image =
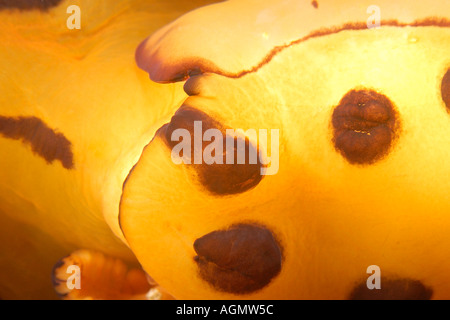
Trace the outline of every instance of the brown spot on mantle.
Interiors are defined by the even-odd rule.
[[[189,165],[195,169],[201,183],[208,191],[217,196],[229,195],[242,193],[251,189],[260,183],[263,177],[260,170],[263,166],[258,157],[259,153],[258,147],[254,145],[247,137],[233,137],[226,134],[227,127],[217,120],[205,113],[195,108],[183,105],[177,111],[171,119],[170,123],[162,127],[158,132],[172,151],[180,142],[172,140],[172,136],[176,130],[181,129],[186,130],[189,134],[190,139],[189,144],[191,148]],[[223,149],[215,150],[212,153],[217,156],[216,160],[221,159],[221,163],[213,163],[207,164],[203,156],[206,149],[210,143],[202,140],[202,138],[208,129],[218,130],[221,134],[223,140],[221,142]],[[246,155],[243,163],[238,163],[239,150]],[[197,148],[195,141],[195,136],[200,134],[201,143]],[[251,153],[256,156],[256,161],[251,161],[250,156]],[[196,132],[195,123],[200,124],[199,132]],[[195,162],[196,157],[201,160],[200,164]],[[182,150],[179,156],[184,156],[184,150]],[[233,147],[228,151],[228,144]],[[241,150],[237,146],[241,145]]]
[[[207,282],[217,290],[237,294],[246,294],[254,292],[265,287],[280,273],[282,266],[282,248],[271,231],[266,227],[255,224],[240,224],[232,226],[226,230],[221,230],[212,232],[196,240],[193,247],[198,255],[193,258],[197,265],[201,278]]]
[[[354,288],[350,294],[349,299],[352,300],[430,300],[433,294],[433,290],[422,282],[418,280],[406,278],[395,278],[393,279],[381,277],[381,289],[368,289],[367,286],[366,281],[363,281]]]
[[[332,124],[334,131],[333,143],[338,151],[352,164],[371,164],[381,159],[388,154],[393,143],[398,134],[399,128],[399,120],[394,107],[390,100],[385,96],[372,90],[352,90],[345,95],[335,109],[332,118]]]
[[[71,148],[71,142],[62,134],[56,132],[47,126],[41,119],[34,117],[20,117],[16,118],[0,116],[0,134],[6,138],[17,140],[21,140],[22,142],[31,146],[33,153],[45,159],[49,164],[56,160],[60,161],[64,168],[69,169],[74,169],[73,156]]]
[[[62,0],[0,0],[0,10],[7,9],[33,10],[38,10],[45,11],[49,9],[58,5]]]
[[[442,98],[446,106],[448,112],[450,113],[450,68],[449,68],[444,76],[442,80],[441,87],[441,92]]]

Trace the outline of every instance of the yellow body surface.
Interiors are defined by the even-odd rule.
[[[0,10],[0,245],[0,298],[52,298],[51,269],[62,257],[80,249],[102,252],[136,269],[140,266],[166,291],[178,299],[450,299],[450,164],[450,15],[450,1],[379,1],[381,28],[369,28],[371,1],[231,0],[203,7],[175,19],[183,13],[212,1],[113,1],[67,0],[45,12]],[[278,144],[270,144],[275,135],[269,134],[268,145],[248,138],[249,151],[253,145],[278,168],[272,175],[255,176],[254,166],[174,164],[169,136],[175,128],[191,128],[195,119],[212,128],[279,130]],[[65,280],[63,267],[74,261],[100,272],[104,268],[120,274],[118,283],[130,297],[142,298],[142,271],[133,269],[128,273],[121,262],[79,251],[56,265],[57,281]],[[83,17],[81,30],[68,30],[66,7],[79,4]],[[376,265],[381,271],[381,291],[366,291],[367,268]],[[56,288],[59,294],[67,294],[60,282]],[[119,294],[106,294],[102,297],[118,298]]]
[[[450,87],[444,79],[450,68],[450,1],[382,1],[378,3],[381,13],[381,28],[368,29],[370,1],[318,1],[318,9],[306,1],[266,1],[262,9],[253,1],[229,1],[196,11],[179,19],[153,35],[138,48],[137,61],[155,81],[168,82],[186,78],[185,90],[190,96],[183,105],[202,111],[228,127],[247,129],[280,129],[278,174],[264,177],[257,186],[245,192],[219,196],[207,191],[188,165],[175,165],[163,136],[159,135],[149,144],[125,184],[120,213],[122,229],[130,246],[146,270],[164,287],[178,298],[309,299],[341,299],[366,297],[357,288],[365,288],[369,266],[376,265],[381,269],[381,298],[450,299],[450,234],[450,165],[450,109],[444,98]],[[282,249],[281,270],[263,288],[242,293],[226,286],[232,277],[222,270],[237,270],[250,279],[253,275],[236,261],[254,253],[236,254],[238,245],[218,257],[210,249],[203,258],[211,264],[204,268],[198,261],[199,250],[193,246],[197,240],[218,230],[226,230],[240,223],[260,224],[271,231]],[[362,136],[374,135],[367,149],[351,146],[352,141],[347,141],[347,149],[356,149],[353,162],[336,148],[333,118],[338,107],[347,108],[341,102],[352,90],[357,98],[363,91],[382,95],[389,101],[397,118],[391,128],[392,141],[386,152],[365,162],[364,153],[379,142],[377,132],[365,129],[371,120],[361,115],[347,118],[347,129]],[[233,12],[230,24],[217,19],[225,12]],[[214,41],[207,41],[211,28],[217,36]],[[176,183],[177,187],[159,182],[164,179]],[[365,108],[362,100],[353,107]],[[190,34],[204,35],[189,39]],[[372,103],[374,110],[382,108]]]
[[[209,1],[169,1],[107,0],[103,1],[73,0],[62,2],[46,11],[32,10],[4,9],[0,11],[0,116],[4,118],[36,117],[55,132],[63,134],[70,143],[74,166],[68,170],[59,160],[49,162],[34,152],[29,142],[0,135],[0,298],[27,298],[40,299],[56,297],[53,291],[51,278],[53,265],[61,258],[78,249],[97,250],[137,265],[136,258],[123,242],[117,221],[118,207],[123,181],[157,128],[173,113],[186,96],[179,84],[166,87],[150,82],[146,73],[138,69],[135,62],[135,49],[148,34],[193,8],[207,4]],[[81,30],[68,30],[67,21],[72,14],[66,12],[69,5],[78,5],[81,11]],[[7,126],[3,121],[0,132]]]

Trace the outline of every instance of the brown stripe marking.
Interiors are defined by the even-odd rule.
[[[282,51],[290,47],[314,38],[335,34],[345,31],[352,30],[358,31],[361,30],[368,30],[366,22],[358,22],[354,23],[346,23],[338,27],[323,28],[314,31],[302,38],[293,41],[288,44],[274,47],[262,60],[262,61],[250,69],[234,73],[226,71],[220,68],[211,61],[197,57],[191,57],[180,63],[182,65],[186,66],[184,71],[175,75],[169,80],[160,82],[174,82],[183,81],[194,75],[207,72],[219,74],[226,77],[233,78],[240,78],[248,74],[255,73],[262,67],[267,64],[278,54]],[[450,28],[450,20],[446,18],[439,18],[427,18],[422,20],[418,20],[412,23],[402,23],[395,20],[387,20],[381,21],[381,27],[443,27]]]
[[[194,243],[194,248],[197,254],[194,259],[197,265],[201,278],[218,290],[236,294],[245,294],[257,291],[265,287],[280,273],[282,266],[282,249],[279,243],[275,238],[272,232],[266,227],[254,224],[239,224],[232,226],[226,230],[214,231],[198,239]]]
[[[50,128],[41,120],[35,117],[18,117],[16,118],[0,116],[0,134],[7,138],[18,140],[30,145],[34,153],[46,160],[49,164],[56,160],[60,161],[64,168],[69,169],[74,169],[73,154],[71,148],[71,142],[62,134],[56,132]]]
[[[33,10],[37,10],[46,11],[51,8],[57,6],[63,0],[0,0],[0,10],[7,9]]]

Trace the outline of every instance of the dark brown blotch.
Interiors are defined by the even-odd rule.
[[[20,140],[24,143],[30,145],[33,152],[47,161],[49,164],[56,160],[60,161],[64,168],[69,169],[74,169],[73,154],[71,148],[71,143],[63,134],[56,132],[50,128],[41,120],[35,117],[19,117],[17,118],[0,116],[0,134],[4,137],[16,140]]]
[[[366,280],[354,288],[349,297],[350,300],[430,300],[433,294],[433,290],[425,285],[420,281],[406,278],[391,279],[382,277],[381,280],[381,289],[368,289],[367,287]]]
[[[52,269],[52,283],[55,288],[57,286],[63,281],[57,278],[59,277],[56,276],[58,269],[59,269],[64,265],[65,265],[64,259],[68,257],[67,256],[56,262]]]
[[[201,184],[210,192],[216,195],[226,195],[242,193],[251,189],[257,185],[262,179],[261,171],[262,165],[259,158],[259,151],[257,147],[247,139],[239,136],[231,137],[227,137],[226,132],[227,127],[207,114],[191,107],[186,106],[182,106],[175,114],[172,118],[170,123],[161,128],[161,135],[171,150],[181,141],[172,141],[172,134],[177,129],[185,129],[190,133],[191,141],[191,162],[190,166],[195,169]],[[211,153],[215,156],[222,159],[222,163],[215,163],[209,164],[205,163],[203,156],[206,147],[214,141],[203,141],[203,134],[209,129],[216,129],[220,131],[223,139],[222,143],[223,149]],[[195,121],[201,121],[202,128],[201,132],[202,148],[196,148],[194,126]],[[227,162],[227,140],[231,140],[234,146],[230,152],[232,153],[233,163]],[[238,164],[238,145],[243,145],[242,149],[245,153],[245,159],[243,164]],[[195,164],[195,157],[196,153],[203,163]],[[256,154],[256,159],[249,155]],[[215,152],[221,152],[218,156]],[[180,156],[183,156],[182,151]]]
[[[265,227],[254,224],[239,224],[232,226],[227,230],[215,231],[200,238],[195,241],[194,246],[197,255],[194,259],[199,269],[200,276],[217,290],[237,294],[247,294],[261,289],[268,285],[273,278],[279,274],[282,264],[282,250],[280,245],[270,230]]]
[[[343,97],[339,104],[335,109],[332,116],[333,135],[333,142],[336,149],[352,164],[372,164],[386,156],[389,152],[391,148],[399,130],[399,122],[397,114],[392,103],[387,97],[372,90],[352,90]]]
[[[58,261],[57,262],[53,267],[52,269],[51,278],[53,286],[55,290],[55,292],[60,298],[64,298],[68,293],[63,294],[58,292],[56,289],[60,286],[65,284],[67,280],[57,278],[57,274],[60,268],[64,266],[66,264],[64,260],[70,256],[66,256]]]
[[[449,68],[444,76],[442,80],[441,87],[441,92],[442,98],[446,106],[448,112],[450,113],[450,68]]]
[[[5,9],[9,9],[32,10],[40,10],[45,11],[49,9],[58,5],[63,0],[0,0],[0,10]]]

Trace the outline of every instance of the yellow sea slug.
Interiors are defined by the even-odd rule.
[[[112,1],[44,1],[12,2],[0,1],[0,46],[0,151],[0,298],[51,298],[51,268],[56,291],[67,299],[133,299],[174,297],[178,299],[450,299],[450,193],[450,1],[399,1],[264,0],[229,0],[187,11],[214,1]],[[68,6],[77,5],[81,11],[81,30],[67,28]],[[67,289],[68,267],[78,265],[84,287]]]

